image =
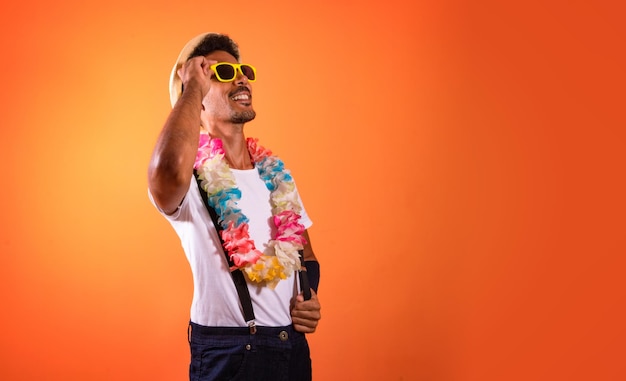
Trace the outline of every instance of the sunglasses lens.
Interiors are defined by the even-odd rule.
[[[248,80],[253,81],[257,78],[255,78],[255,73],[254,69],[250,66],[245,64],[241,64],[241,69],[243,73],[248,79]]]
[[[218,77],[218,79],[225,81],[230,81],[234,79],[235,77],[235,69],[232,65],[228,64],[218,64],[215,68],[216,73]]]

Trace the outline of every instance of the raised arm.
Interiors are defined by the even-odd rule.
[[[187,61],[178,73],[182,80],[184,90],[180,98],[174,106],[161,131],[151,157],[148,172],[148,186],[156,204],[164,213],[169,214],[173,213],[181,203],[189,187],[198,145],[201,121],[202,101],[210,86],[210,65],[214,61],[209,61],[204,57],[195,57]]]

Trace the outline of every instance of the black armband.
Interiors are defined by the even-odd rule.
[[[317,294],[320,278],[320,266],[318,261],[305,261],[304,263],[309,281],[310,286]]]

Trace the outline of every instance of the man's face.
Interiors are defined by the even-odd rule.
[[[219,82],[214,73],[211,79],[211,85],[208,92],[203,101],[204,111],[208,119],[216,122],[245,123],[254,119],[256,114],[252,106],[252,101],[251,86],[246,77],[237,70],[237,75],[234,81],[228,82]],[[205,56],[209,60],[221,62],[237,63],[236,59],[230,54],[224,51],[215,51]]]

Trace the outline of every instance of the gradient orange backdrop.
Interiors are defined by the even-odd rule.
[[[321,326],[310,338],[315,380],[626,380],[624,187],[625,68],[623,14],[615,2],[401,1],[226,1],[28,1],[3,3],[0,18],[2,55],[1,170],[2,175],[0,263],[0,380],[184,380],[189,359],[186,332],[192,289],[191,276],[177,236],[147,201],[146,165],[156,137],[169,111],[167,80],[178,51],[190,37],[205,31],[227,32],[239,42],[244,60],[258,67],[259,79],[253,86],[258,117],[246,130],[283,158],[295,176],[314,225],[310,231],[322,268],[320,296],[323,307]]]

